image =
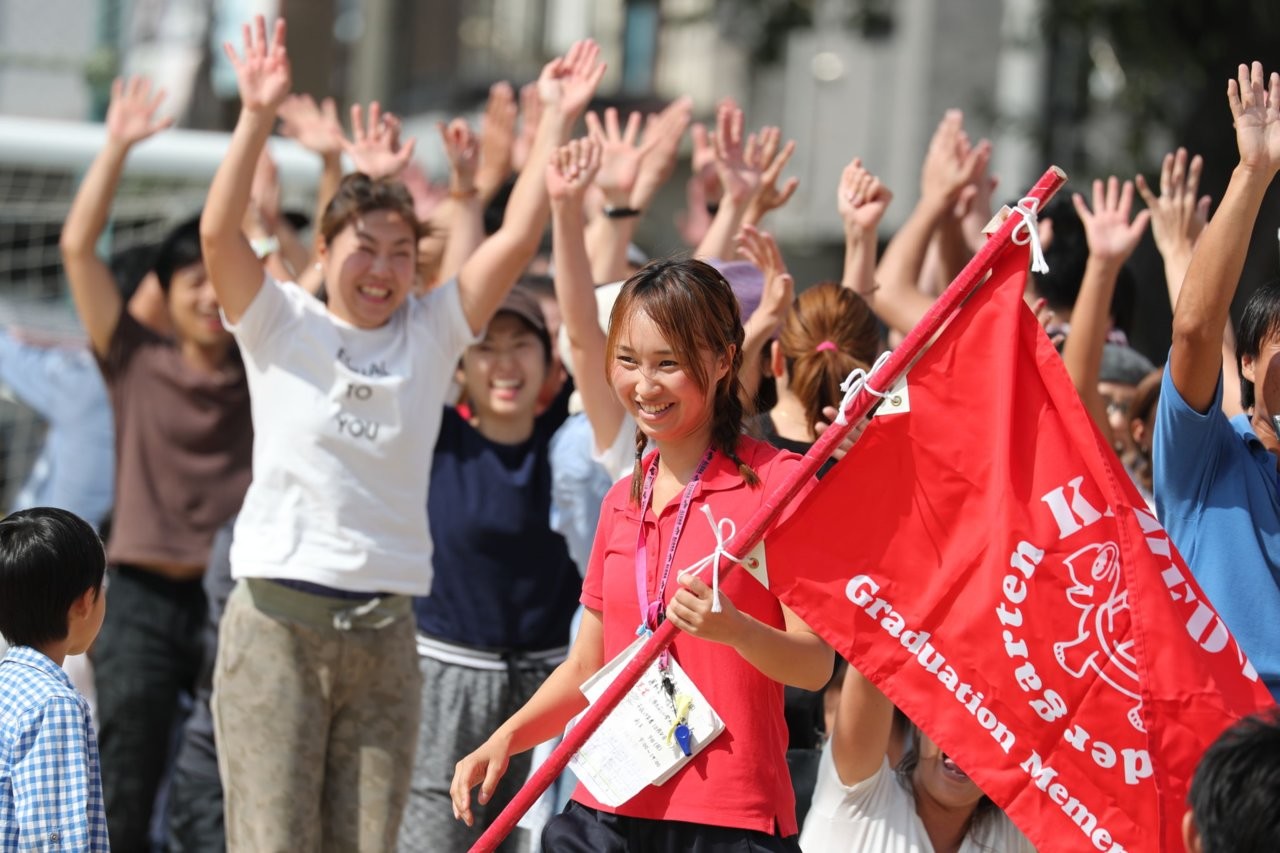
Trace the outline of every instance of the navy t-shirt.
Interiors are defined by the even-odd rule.
[[[434,547],[434,579],[430,596],[416,599],[414,605],[419,632],[440,640],[488,650],[528,652],[564,647],[569,643],[569,628],[581,590],[581,579],[562,536],[550,529],[551,481],[549,450],[551,437],[567,417],[568,384],[535,423],[533,435],[518,446],[489,441],[452,408],[446,408],[434,456],[427,510]]]

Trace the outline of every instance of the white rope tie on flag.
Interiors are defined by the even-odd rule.
[[[711,612],[716,613],[723,612],[719,594],[719,572],[721,558],[726,559],[733,563],[741,564],[743,560],[727,551],[725,547],[726,542],[732,539],[736,533],[736,526],[731,518],[716,520],[710,507],[704,505],[700,509],[707,517],[716,541],[716,548],[711,554],[679,572],[678,577],[686,574],[699,575],[709,564],[712,568],[712,584],[713,598]]]
[[[845,394],[840,403],[835,423],[842,426],[847,423],[845,411],[856,395],[864,388],[868,393],[881,399],[887,398],[889,391],[879,391],[868,384],[870,377],[875,374],[891,355],[891,351],[886,351],[879,356],[869,372],[861,368],[856,368],[845,378],[840,387]]]
[[[1031,271],[1038,273],[1049,273],[1049,267],[1045,259],[1039,233],[1038,222],[1038,210],[1039,200],[1033,197],[1025,197],[1018,202],[1015,212],[1021,214],[1022,220],[1014,229],[1010,237],[1016,245],[1030,245],[1032,258]]]

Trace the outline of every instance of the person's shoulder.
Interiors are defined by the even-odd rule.
[[[767,480],[772,475],[786,471],[800,464],[804,458],[798,453],[780,448],[765,441],[744,434],[739,440],[737,452],[742,461],[755,470],[762,480]]]
[[[14,660],[0,661],[0,718],[6,727],[11,726],[21,729],[39,728],[44,721],[63,714],[81,711],[83,699],[72,686],[39,669]]]

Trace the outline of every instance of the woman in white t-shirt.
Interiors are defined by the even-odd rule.
[[[844,679],[829,740],[822,753],[812,805],[799,838],[804,853],[986,853],[1034,853],[1034,847],[955,762],[926,735],[912,726],[901,758],[895,769],[888,758],[895,707],[877,688],[850,665]]]
[[[357,173],[344,179],[319,222],[318,255],[329,303],[267,275],[240,230],[255,166],[291,84],[282,20],[270,38],[261,16],[246,31],[243,57],[228,44],[243,106],[223,162],[215,175],[201,221],[202,252],[225,319],[237,336],[249,383],[254,426],[253,479],[235,528],[231,571],[238,582],[222,619],[213,704],[230,850],[393,850],[409,784],[422,694],[410,597],[430,592],[432,545],[425,512],[432,457],[452,376],[460,355],[483,329],[536,250],[549,211],[540,168],[527,169],[512,191],[502,227],[465,262],[456,278],[421,296],[412,295],[420,227],[408,191],[396,181]],[[544,69],[536,86],[544,107],[529,160],[540,165],[569,133],[603,74],[595,45],[583,41]],[[384,123],[370,123],[368,139],[389,142],[393,135]],[[401,167],[409,155],[387,144],[382,160]]]

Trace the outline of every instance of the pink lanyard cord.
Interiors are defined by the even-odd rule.
[[[646,475],[642,493],[635,561],[637,596],[641,613],[641,622],[636,635],[643,635],[656,629],[662,617],[662,606],[671,569],[674,562],[677,547],[696,487],[713,456],[713,449],[708,449],[693,476],[685,487],[675,522],[656,596],[650,600],[648,593],[648,577],[647,544],[645,532],[645,516],[650,506],[653,484],[657,473],[658,457],[654,458]]]

